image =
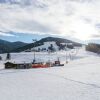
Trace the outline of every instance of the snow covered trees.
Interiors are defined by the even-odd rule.
[[[86,50],[89,51],[97,53],[100,53],[100,45],[98,44],[92,43],[88,43],[90,44],[86,45]]]
[[[52,44],[48,47],[48,51],[53,52],[55,51],[53,44]]]

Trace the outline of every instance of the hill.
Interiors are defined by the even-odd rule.
[[[82,46],[82,44],[75,42],[67,39],[59,38],[51,37],[47,37],[45,38],[44,38],[40,40],[30,44],[26,45],[22,47],[20,47],[16,49],[15,49],[11,52],[19,52],[24,51],[28,49],[32,49],[31,48],[39,46],[44,45],[44,42],[48,42],[53,41],[59,46],[60,43],[72,43],[74,47],[75,46]]]
[[[16,48],[22,47],[26,45],[27,45],[27,43],[19,42],[21,41],[14,42],[10,42],[3,40],[0,39],[0,53],[6,53],[12,51],[14,49],[18,49]]]

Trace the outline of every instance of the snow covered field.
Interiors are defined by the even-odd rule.
[[[93,53],[87,52],[82,48],[75,53],[73,51],[73,60],[69,61],[70,62],[63,67],[57,67],[38,69],[12,70],[5,70],[3,69],[4,65],[3,64],[5,61],[6,54],[2,54],[3,59],[4,60],[0,62],[1,71],[0,69],[0,100],[100,100],[100,59],[99,55]],[[33,60],[33,53],[20,53],[18,54],[12,54],[12,61],[28,61],[28,62]],[[56,60],[58,56],[62,62],[65,63],[66,57],[66,52],[58,52],[50,55],[50,60]],[[36,55],[37,59],[43,59],[44,61],[48,61],[49,56],[47,53],[41,54],[43,53],[37,53]]]

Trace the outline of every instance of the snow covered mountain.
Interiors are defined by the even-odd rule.
[[[79,47],[83,45],[80,43],[78,43],[67,39],[52,37],[47,37],[45,38],[40,39],[42,40],[37,41],[34,43],[32,43],[27,45],[13,50],[13,52],[19,52],[27,50],[33,50],[35,46],[36,50],[40,48],[41,50],[42,48],[45,49],[45,47],[47,51],[48,47],[50,47],[51,43],[55,49],[56,50],[58,50],[59,47],[60,49],[61,43],[66,43],[63,45],[68,44],[73,44],[73,46],[79,46]],[[63,47],[62,46],[62,48],[63,48]]]
[[[15,52],[19,52],[27,50],[31,50],[29,49],[33,50],[35,46],[36,51],[37,50],[40,48],[41,49],[45,49],[45,47],[47,51],[48,47],[50,47],[51,43],[56,51],[57,50],[58,50],[60,46],[60,43],[70,44],[71,43],[75,46],[83,46],[79,43],[78,43],[65,39],[61,38],[47,37],[45,38],[44,38],[34,43],[25,43],[20,41],[12,42],[7,41],[3,40],[0,40],[0,53]]]

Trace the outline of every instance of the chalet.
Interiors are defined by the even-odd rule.
[[[5,69],[28,69],[32,67],[31,63],[18,63],[6,62],[5,65]]]

